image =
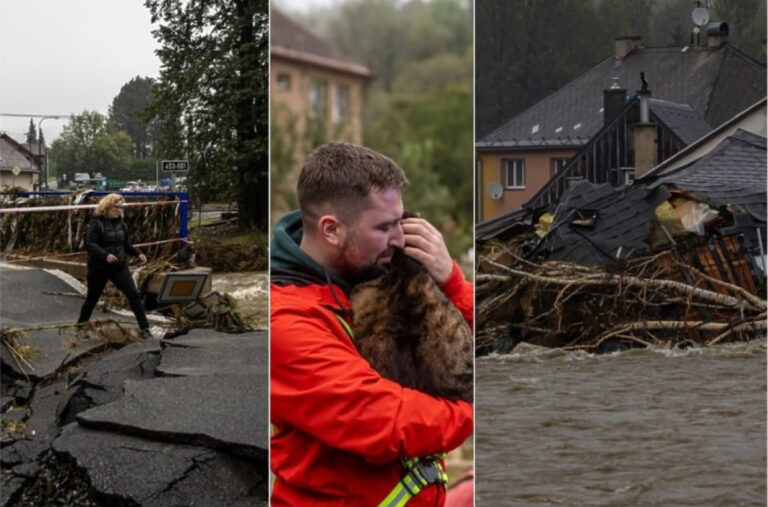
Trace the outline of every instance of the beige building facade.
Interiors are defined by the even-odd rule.
[[[363,119],[367,84],[372,78],[371,72],[364,66],[354,62],[295,21],[273,8],[270,19],[271,41],[270,93],[271,109],[271,149],[272,215],[275,219],[296,206],[294,193],[296,180],[307,154],[316,146],[329,141],[343,141],[363,144]]]

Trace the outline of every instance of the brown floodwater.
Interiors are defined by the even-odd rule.
[[[522,344],[510,354],[479,358],[476,363],[476,506],[766,506],[766,340],[762,340],[689,350],[647,349],[600,355],[540,348]]]
[[[268,283],[268,271],[256,272],[213,273],[212,288],[222,293],[227,293],[237,300],[237,311],[244,316],[252,318],[257,329],[266,329],[268,325],[268,304],[269,300]]]

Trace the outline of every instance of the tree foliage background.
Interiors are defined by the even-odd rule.
[[[65,125],[60,136],[52,143],[49,154],[51,161],[51,173],[60,177],[66,174],[71,181],[76,173],[88,173],[92,176],[98,172],[110,179],[124,180],[130,178],[132,174],[131,137],[125,132],[120,130],[105,116],[95,111],[85,111],[81,114],[71,116],[69,123]]]
[[[476,136],[481,138],[612,54],[614,38],[620,35],[641,35],[645,47],[676,46],[689,45],[693,26],[691,14],[695,5],[689,0],[477,0],[475,14],[477,18],[476,39]],[[729,40],[732,45],[753,58],[761,59],[762,44],[766,33],[766,2],[762,0],[710,0],[701,2],[702,6],[709,5],[710,21],[727,21],[730,29]]]
[[[161,127],[158,121],[147,117],[147,109],[154,97],[152,89],[154,81],[147,77],[136,76],[123,86],[118,94],[114,99],[109,109],[109,116],[115,127],[128,133],[132,140],[132,154],[135,159],[148,159],[154,154],[154,148],[161,131]]]
[[[268,160],[267,131],[268,103],[268,0],[146,0],[145,4],[149,9],[156,28],[153,33],[160,43],[161,74],[153,89],[154,98],[145,118],[157,121],[162,129],[156,148],[159,157],[170,159],[189,159],[191,168],[188,178],[192,200],[197,204],[213,200],[237,201],[242,226],[254,225],[266,231],[268,215]]]
[[[356,61],[367,66],[375,76],[367,91],[364,122],[364,144],[393,158],[405,171],[410,183],[404,198],[406,208],[419,212],[441,230],[453,255],[458,258],[473,244],[473,119],[472,86],[473,80],[472,3],[462,0],[412,0],[404,2],[393,0],[347,0],[328,8],[311,10],[303,15],[294,15],[302,23]],[[313,132],[315,145],[324,140]]]

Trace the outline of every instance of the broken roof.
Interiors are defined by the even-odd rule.
[[[654,98],[689,105],[700,114],[709,125],[716,127],[764,97],[766,92],[766,67],[727,44],[716,51],[700,47],[668,48],[636,48],[623,58],[608,57],[597,65],[478,141],[477,148],[499,148],[557,146],[581,146],[603,127],[603,97],[600,91],[610,86],[612,78],[617,77],[619,85],[629,90],[638,88],[640,71],[644,71]]]
[[[536,248],[536,252],[548,252],[548,259],[566,260],[584,265],[602,265],[642,253],[646,250],[644,242],[650,231],[649,227],[655,215],[655,208],[671,195],[663,188],[638,188],[629,186],[613,187],[609,184],[596,185],[583,180],[572,185],[558,207],[550,230]],[[580,225],[577,219],[580,213],[593,216],[590,225]]]
[[[333,46],[275,8],[270,10],[270,51],[273,56],[278,56],[357,75],[371,78],[372,74],[368,68],[356,62],[335,48]]]
[[[649,184],[649,188],[655,188],[664,185],[670,185],[698,196],[714,207],[729,206],[746,211],[756,219],[766,222],[766,138],[740,129],[735,134],[726,138],[708,153],[689,165],[661,173],[653,183]]]

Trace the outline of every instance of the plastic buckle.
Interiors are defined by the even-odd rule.
[[[433,484],[439,481],[439,472],[437,464],[431,460],[421,460],[415,465],[422,477],[426,480],[428,484]]]

